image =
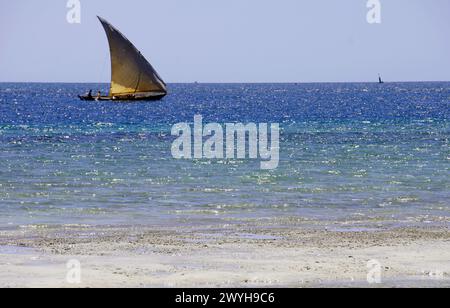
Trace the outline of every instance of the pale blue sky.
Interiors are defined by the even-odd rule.
[[[389,81],[450,80],[450,0],[382,0],[382,25],[371,25],[366,22],[367,0],[142,0],[82,0],[82,22],[79,26],[66,23],[66,0],[0,0],[0,81],[109,82],[109,52],[105,35],[95,15],[104,17],[117,27],[140,49],[167,82],[324,82],[373,81],[379,72]]]

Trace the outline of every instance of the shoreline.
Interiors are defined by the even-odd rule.
[[[247,224],[235,225],[213,225],[199,229],[193,228],[111,227],[70,226],[50,228],[33,228],[10,231],[0,231],[0,287],[204,287],[208,288],[225,287],[414,287],[450,287],[450,229],[446,227],[418,227],[383,229],[372,231],[328,231],[320,227],[310,228],[300,222],[287,227],[274,225],[265,228],[258,225]],[[81,263],[81,284],[69,284],[66,280],[67,262],[75,259]],[[381,266],[381,284],[368,284],[367,279],[368,269],[366,263],[375,259]]]

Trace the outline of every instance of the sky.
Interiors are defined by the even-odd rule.
[[[381,24],[369,24],[366,17],[368,0],[136,0],[81,0],[81,24],[67,23],[67,0],[0,0],[0,82],[110,82],[109,51],[105,34],[95,15],[104,17],[124,33],[153,65],[166,82],[354,82],[375,81],[380,73],[386,81],[450,81],[450,0],[381,0]]]

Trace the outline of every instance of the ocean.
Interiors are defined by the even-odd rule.
[[[107,84],[32,84],[0,83],[0,229],[70,225],[157,226],[236,224],[252,221],[267,222],[277,219],[287,222],[292,220],[360,228],[370,226],[450,225],[450,82],[435,83],[335,84],[169,84],[170,94],[160,102],[138,103],[82,102],[76,96],[90,90],[107,92]],[[170,132],[173,125],[180,122],[193,122],[194,115],[202,115],[205,122],[280,123],[280,166],[274,170],[260,170],[259,161],[246,159],[240,160],[175,160],[171,154],[171,145],[174,139]]]

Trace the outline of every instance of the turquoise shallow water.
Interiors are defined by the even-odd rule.
[[[390,221],[405,224],[450,224],[450,83],[399,83],[395,84],[276,84],[256,85],[236,84],[198,85],[178,84],[170,86],[171,94],[160,102],[136,104],[121,104],[80,102],[74,97],[90,88],[106,90],[106,85],[64,84],[0,84],[0,228],[11,228],[22,225],[96,224],[133,225],[169,225],[251,220],[275,217],[295,217],[333,222]],[[180,122],[192,122],[195,114],[202,114],[205,122],[275,122],[281,125],[280,167],[271,171],[260,170],[259,161],[243,160],[190,161],[173,159],[170,150],[173,139],[170,135],[171,125]]]

